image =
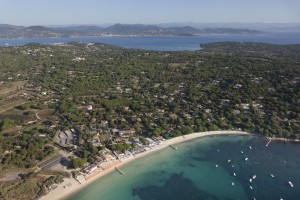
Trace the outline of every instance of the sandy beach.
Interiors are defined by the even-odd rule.
[[[211,131],[209,132],[203,132],[195,133],[178,137],[170,139],[165,141],[165,143],[147,151],[140,153],[135,155],[135,157],[131,157],[125,160],[124,160],[113,167],[110,168],[100,172],[85,182],[81,184],[78,181],[71,177],[72,178],[67,179],[55,189],[50,192],[46,195],[40,198],[42,200],[53,200],[64,199],[74,193],[80,190],[93,182],[98,179],[115,170],[115,167],[119,167],[139,158],[150,154],[154,152],[170,146],[170,145],[174,145],[180,143],[194,139],[207,136],[218,135],[229,135],[227,134],[236,135],[245,135],[250,133],[239,131]],[[70,187],[65,188],[68,184],[69,186]]]

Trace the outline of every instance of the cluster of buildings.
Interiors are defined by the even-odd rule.
[[[123,152],[119,152],[110,150],[106,148],[98,152],[97,161],[98,162],[86,164],[86,165],[79,173],[75,175],[75,179],[80,183],[82,183],[98,174],[99,173],[110,168],[114,167],[123,161],[133,157],[138,154],[149,150],[157,147],[160,145],[164,144],[165,139],[161,137],[145,138],[146,142],[145,146],[136,136],[131,138],[126,141],[129,143],[134,143],[137,145],[133,148],[131,147],[130,149]],[[134,129],[122,131],[115,129],[111,129],[112,138],[117,134],[125,138],[134,133]]]

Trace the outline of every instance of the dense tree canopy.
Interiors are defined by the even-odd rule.
[[[289,138],[300,138],[299,132],[300,110],[299,102],[300,90],[300,45],[279,45],[248,43],[218,43],[202,45],[203,50],[192,52],[167,52],[125,49],[103,44],[93,44],[73,43],[62,45],[49,45],[33,44],[15,47],[6,47],[0,48],[0,80],[8,84],[15,80],[26,80],[25,92],[30,93],[30,98],[26,99],[27,103],[21,105],[16,108],[23,112],[22,119],[33,119],[35,113],[48,109],[54,109],[54,120],[50,118],[42,122],[43,128],[32,128],[20,136],[17,132],[0,136],[2,163],[8,164],[13,162],[17,165],[33,165],[36,160],[41,160],[52,152],[51,148],[44,147],[57,130],[77,129],[79,134],[78,145],[80,147],[77,153],[82,159],[94,160],[98,148],[92,146],[90,142],[100,137],[104,144],[113,150],[123,151],[131,147],[125,143],[113,144],[107,136],[111,128],[126,130],[134,129],[142,142],[146,144],[144,137],[166,136],[175,137],[197,131],[211,131],[223,129],[239,129],[269,136],[275,136]],[[0,125],[1,131],[18,125],[31,126],[16,118],[1,116]],[[81,160],[74,159],[74,166],[80,166]],[[3,158],[3,152],[14,149],[14,153],[6,153]],[[50,138],[41,138],[40,134],[48,134]],[[101,133],[96,137],[95,132]]]

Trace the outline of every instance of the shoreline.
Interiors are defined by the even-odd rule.
[[[237,131],[233,130],[234,131],[216,131],[202,132],[198,132],[169,139],[165,141],[165,143],[158,146],[147,151],[137,154],[133,157],[128,158],[122,161],[116,165],[97,174],[85,182],[81,184],[76,180],[72,177],[65,179],[63,183],[59,184],[58,187],[39,199],[42,200],[50,200],[65,199],[69,197],[78,192],[100,178],[114,171],[116,167],[120,167],[129,163],[130,162],[151,154],[155,152],[163,149],[170,146],[188,141],[195,139],[209,136],[220,135],[250,135],[251,133],[241,131]],[[68,184],[71,184],[71,186],[67,188],[63,187]]]

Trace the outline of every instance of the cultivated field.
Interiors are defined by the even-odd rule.
[[[26,82],[24,81],[16,81],[14,82],[13,82],[0,86],[0,97],[7,95],[8,95],[15,92],[15,91],[19,89],[23,86],[24,86]]]
[[[0,86],[0,113],[2,113],[15,107],[16,106],[23,104],[27,101],[25,100],[18,96],[18,95],[21,91],[21,87],[27,82],[23,81],[16,81],[14,82],[13,82],[3,85]]]
[[[9,101],[6,100],[4,101],[8,103],[2,103],[4,102],[0,101],[0,113],[2,113],[15,107],[23,104],[26,103],[26,100],[22,99],[13,99]]]

